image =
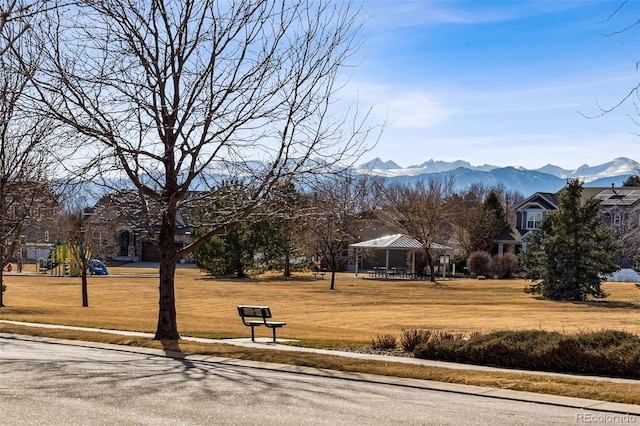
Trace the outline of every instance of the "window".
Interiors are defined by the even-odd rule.
[[[526,225],[526,229],[538,229],[542,220],[543,216],[543,211],[541,210],[529,210],[531,211],[527,211],[526,215],[527,219]]]
[[[619,226],[621,222],[621,214],[619,213],[612,213],[611,216],[611,225],[614,226]]]

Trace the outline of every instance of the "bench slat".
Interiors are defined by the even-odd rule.
[[[245,317],[257,317],[262,318],[263,316],[263,309],[265,309],[265,307],[268,311],[270,309],[268,307],[258,306],[238,306],[238,311],[240,316]],[[269,318],[270,316],[270,310],[269,312]]]

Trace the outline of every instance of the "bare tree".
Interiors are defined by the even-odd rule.
[[[473,251],[483,251],[492,252],[496,247],[495,239],[509,227],[505,205],[508,199],[515,197],[501,188],[488,188],[483,185],[473,185],[460,195],[454,194],[446,199],[446,208],[449,219],[456,227],[456,239],[468,257]]]
[[[640,28],[640,15],[638,14],[637,1],[621,0],[612,11],[600,24],[603,36],[619,38],[622,46],[626,41],[634,45],[629,52],[638,52],[637,46],[638,40],[637,36],[638,28]],[[583,116],[590,119],[599,118],[619,110],[623,110],[635,125],[640,127],[640,82],[634,85],[619,97],[617,101],[607,104],[597,103],[598,112],[594,113],[578,112]],[[640,58],[633,58],[636,71],[640,68]],[[635,175],[640,175],[640,170],[635,170]]]
[[[431,280],[435,282],[434,258],[432,250],[434,244],[447,242],[453,233],[453,228],[447,218],[445,199],[452,193],[453,181],[449,179],[444,182],[432,179],[426,184],[421,181],[414,186],[400,184],[382,185],[378,187],[380,194],[378,198],[382,204],[380,211],[386,221],[397,229],[414,238],[422,244],[424,255],[430,269]]]
[[[91,263],[92,251],[90,244],[83,241],[75,243],[69,245],[70,252],[76,262],[81,274],[81,283],[82,305],[84,307],[89,307],[88,294],[88,276],[89,268]]]
[[[495,232],[495,216],[485,209],[481,204],[468,210],[462,218],[463,222],[458,222],[456,231],[457,241],[463,249],[466,256],[468,256],[475,251],[485,251],[490,252],[495,244],[493,239],[498,236]]]
[[[148,226],[161,225],[156,241],[161,251],[159,305],[156,339],[178,339],[174,289],[174,275],[177,261],[209,238],[238,224],[260,205],[277,182],[307,173],[314,173],[339,164],[348,166],[362,153],[372,128],[356,106],[352,109],[336,108],[336,93],[341,88],[340,71],[346,67],[359,46],[357,15],[348,3],[316,1],[243,0],[231,2],[208,0],[148,0],[132,1],[107,0],[83,2],[73,7],[56,9],[51,15],[51,27],[41,33],[49,62],[36,79],[51,116],[83,138],[93,160],[84,165],[103,178],[125,178],[137,189],[142,206],[152,202],[159,207],[155,216],[149,208]],[[174,244],[177,212],[182,208],[189,189],[216,187],[215,175],[240,176],[253,191],[248,201],[233,211],[224,211],[210,232],[180,250]]]
[[[310,195],[310,210],[306,217],[306,224],[310,241],[310,246],[314,256],[318,258],[321,265],[327,265],[331,274],[330,283],[330,290],[335,289],[335,273],[342,270],[347,266],[349,260],[349,245],[360,240],[363,228],[367,225],[362,217],[363,213],[369,210],[371,204],[369,198],[372,194],[369,179],[366,175],[356,175],[346,172],[341,174],[329,176],[317,183]]]
[[[625,0],[621,0],[618,6],[607,18],[603,23],[616,28],[603,34],[610,37],[622,35],[637,30],[640,25],[640,16],[638,16],[637,4],[633,1]],[[598,105],[602,114],[607,114],[621,107],[631,101],[635,107],[636,117],[631,117],[635,124],[640,126],[640,122],[637,117],[640,117],[640,82],[633,87],[616,103],[610,106],[606,106]],[[640,58],[634,60],[636,69],[640,68]],[[633,43],[638,43],[637,36],[628,39]]]
[[[28,19],[34,16],[40,9],[42,5],[39,5],[37,1],[0,0],[0,34],[2,34],[2,41],[0,45],[0,57],[2,57],[11,50],[21,37],[29,28]]]
[[[49,148],[44,145],[51,131],[50,122],[33,113],[34,109],[30,103],[29,94],[32,90],[31,79],[38,65],[38,59],[32,35],[28,34],[30,26],[29,20],[34,16],[32,11],[33,5],[15,1],[0,2],[0,267],[0,285],[2,281],[2,268],[15,257],[20,257],[21,235],[40,214],[37,208],[52,202],[53,195],[47,181],[46,169],[49,164]],[[4,306],[2,294],[0,290],[0,307]]]
[[[91,217],[83,206],[82,202],[76,197],[66,201],[66,206],[65,211],[61,213],[61,234],[67,243],[71,261],[71,265],[70,270],[72,275],[80,274],[81,280],[82,307],[89,307],[88,296],[88,274],[93,252],[93,246],[91,240],[87,237],[90,232],[90,225],[89,220]]]

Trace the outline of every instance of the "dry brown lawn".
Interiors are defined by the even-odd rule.
[[[546,301],[522,292],[526,282],[521,280],[449,280],[435,284],[425,281],[379,281],[354,278],[352,274],[341,274],[333,291],[329,289],[329,280],[312,280],[309,274],[286,281],[275,278],[247,279],[211,279],[195,269],[178,269],[176,279],[178,326],[182,335],[217,337],[247,337],[249,329],[242,325],[235,308],[239,304],[269,305],[276,320],[286,320],[287,326],[279,331],[279,337],[295,339],[317,346],[350,343],[368,343],[378,334],[401,334],[402,330],[410,328],[453,331],[465,334],[498,330],[539,329],[568,332],[609,329],[621,330],[640,334],[640,290],[631,283],[608,283],[603,286],[610,295],[606,300],[580,303]],[[111,268],[112,275],[107,277],[89,277],[89,308],[81,308],[80,278],[27,275],[6,276],[7,291],[4,298],[6,307],[0,310],[0,318],[14,320],[154,332],[157,318],[158,279],[153,270],[148,271],[129,268]],[[150,276],[137,277],[126,275],[131,273],[146,274]],[[259,330],[267,336],[269,330]]]
[[[450,280],[435,284],[425,281],[379,281],[356,279],[351,275],[340,275],[334,291],[329,290],[329,280],[315,280],[308,274],[286,281],[273,277],[254,279],[211,279],[194,269],[178,269],[176,279],[178,326],[182,335],[213,337],[249,337],[249,329],[242,325],[235,308],[239,304],[270,305],[276,320],[284,320],[288,325],[278,332],[279,337],[295,339],[303,345],[327,348],[370,344],[375,335],[391,333],[400,336],[403,329],[414,328],[460,332],[465,334],[498,330],[541,329],[567,332],[610,329],[621,330],[640,334],[640,290],[630,283],[607,283],[604,287],[611,295],[603,301],[580,303],[549,302],[522,292],[526,282],[519,280]],[[109,277],[89,277],[89,308],[81,308],[80,278],[58,277],[28,274],[4,276],[8,289],[4,296],[5,307],[0,309],[0,319],[151,332],[155,330],[157,315],[157,271],[125,268],[111,268]],[[163,343],[106,334],[30,328],[0,324],[0,331],[166,348],[183,351],[333,369],[392,375],[621,402],[640,404],[640,385],[511,373],[496,373],[411,366],[315,355],[232,347],[227,345],[206,345],[184,342]],[[257,330],[257,336],[269,336],[269,330]]]

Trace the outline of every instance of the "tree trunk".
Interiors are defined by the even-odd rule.
[[[288,249],[285,254],[284,267],[284,280],[288,280],[291,276],[291,272],[290,257]]]
[[[159,239],[159,246],[161,255],[160,259],[159,276],[159,308],[157,328],[154,340],[177,340],[180,338],[177,326],[175,302],[175,289],[174,289],[176,265],[177,261],[176,256],[176,250],[174,239],[176,227],[175,222],[175,215],[168,211],[163,214],[163,219]]]
[[[331,269],[331,278],[330,289],[334,291],[335,278],[335,274],[337,261],[335,255],[332,253],[330,265]]]
[[[89,306],[88,301],[88,295],[87,276],[87,272],[86,261],[82,260],[82,305],[83,307],[87,307]]]
[[[4,307],[5,306],[3,302],[3,288],[4,284],[3,277],[3,269],[4,268],[0,267],[0,307]]]
[[[429,250],[425,248],[425,256],[429,266],[430,276],[430,281],[432,282],[436,282],[435,271],[435,269],[433,263],[433,258]]]

